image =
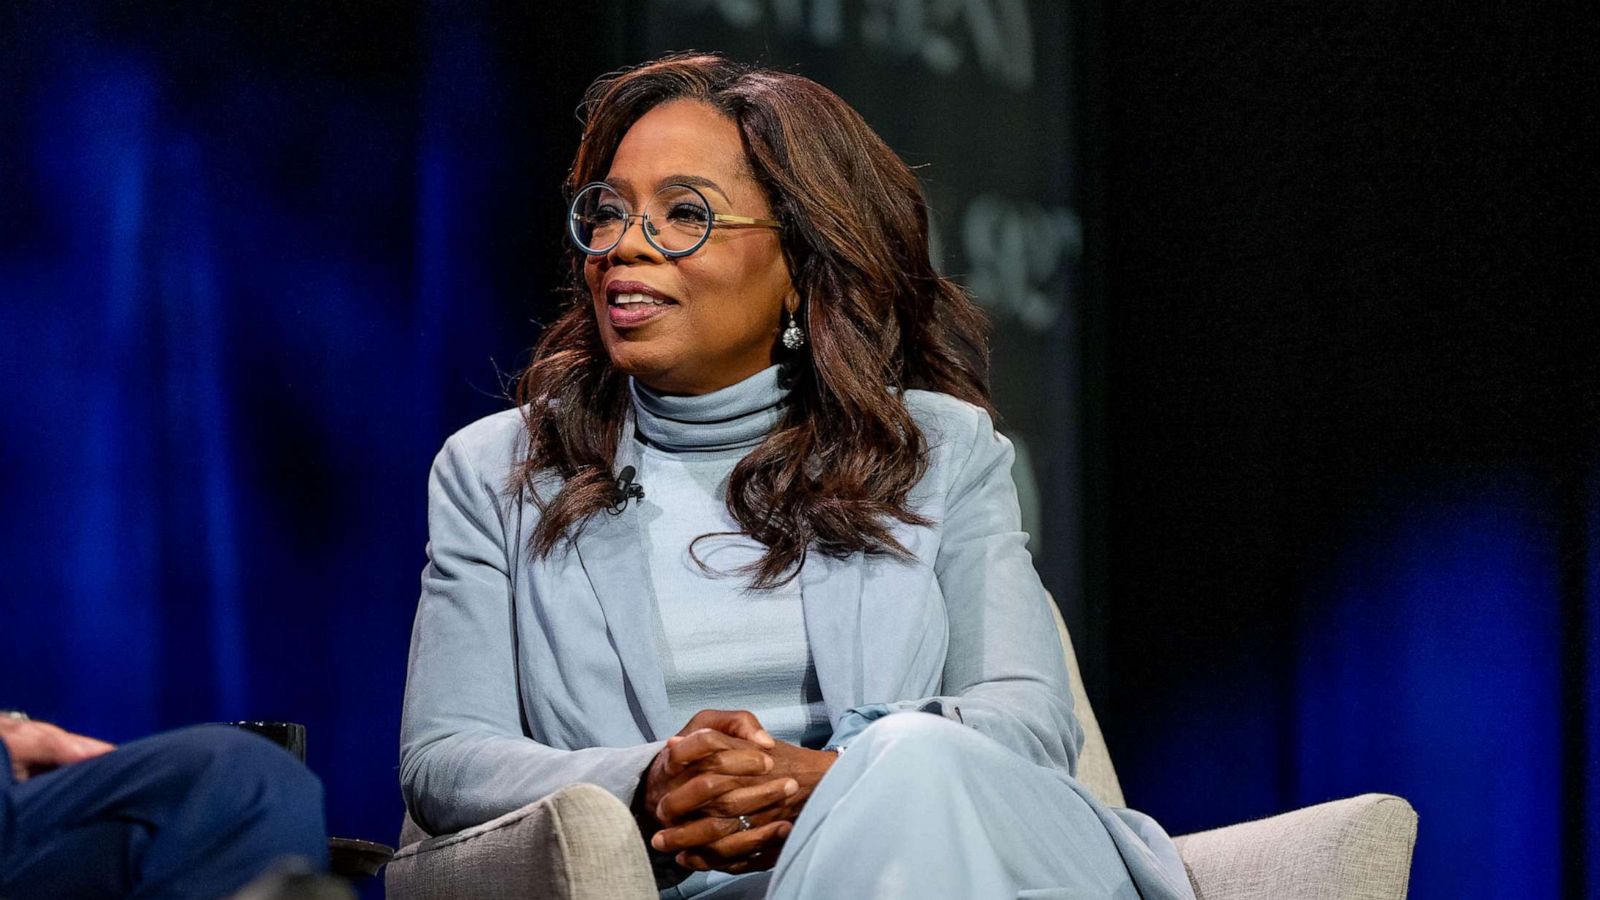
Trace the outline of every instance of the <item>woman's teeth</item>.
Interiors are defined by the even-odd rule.
[[[611,301],[613,305],[621,306],[640,305],[661,306],[671,302],[648,295],[636,293],[616,295]]]

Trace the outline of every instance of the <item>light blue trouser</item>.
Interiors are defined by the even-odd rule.
[[[679,886],[662,891],[663,900],[693,897],[697,900],[810,900],[814,898],[1008,898],[1137,900],[1139,895],[1104,825],[1061,774],[1033,764],[976,731],[929,713],[908,712],[888,715],[869,726],[832,767],[813,794],[772,871],[739,876],[698,872]]]

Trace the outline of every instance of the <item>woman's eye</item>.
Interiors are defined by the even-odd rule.
[[[592,222],[596,224],[601,224],[614,223],[622,218],[622,214],[620,209],[613,207],[599,207],[590,216]]]
[[[699,204],[685,202],[676,204],[669,210],[669,220],[676,222],[682,222],[696,224],[706,223],[708,216],[707,210]]]

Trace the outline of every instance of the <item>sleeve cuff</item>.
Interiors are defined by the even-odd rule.
[[[959,708],[944,698],[929,698],[923,700],[905,701],[888,704],[880,703],[861,706],[846,711],[841,717],[830,740],[822,749],[826,751],[842,752],[873,722],[887,715],[910,712],[919,712],[938,715],[964,725]]]

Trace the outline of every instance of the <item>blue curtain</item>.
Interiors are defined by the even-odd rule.
[[[1413,873],[1417,897],[1562,897],[1564,875],[1594,843],[1567,834],[1566,808],[1583,802],[1584,783],[1564,776],[1565,755],[1580,747],[1581,705],[1571,710],[1566,682],[1568,629],[1582,626],[1564,621],[1563,572],[1579,564],[1564,548],[1563,486],[1532,470],[1475,474],[1422,473],[1387,483],[1349,531],[1300,608],[1293,710],[1287,731],[1291,804],[1307,804],[1373,790],[1403,794],[1422,816]],[[1591,593],[1584,602],[1585,614],[1594,617],[1600,597]],[[1577,880],[1570,880],[1567,895],[1580,892]]]
[[[506,241],[553,244],[558,217],[505,186],[520,179],[555,181],[549,161],[567,156],[507,113],[507,77],[488,48],[486,12],[453,13],[448,5],[398,16],[315,14],[292,4],[274,12],[129,13],[126,8],[47,6],[0,15],[0,340],[0,497],[0,571],[0,702],[116,742],[188,723],[249,718],[300,721],[309,727],[309,765],[325,779],[332,833],[393,843],[402,810],[395,772],[399,707],[425,533],[423,497],[427,468],[444,435],[503,404],[498,368],[512,369],[535,335],[525,285],[548,281],[545,269],[508,271]]]

